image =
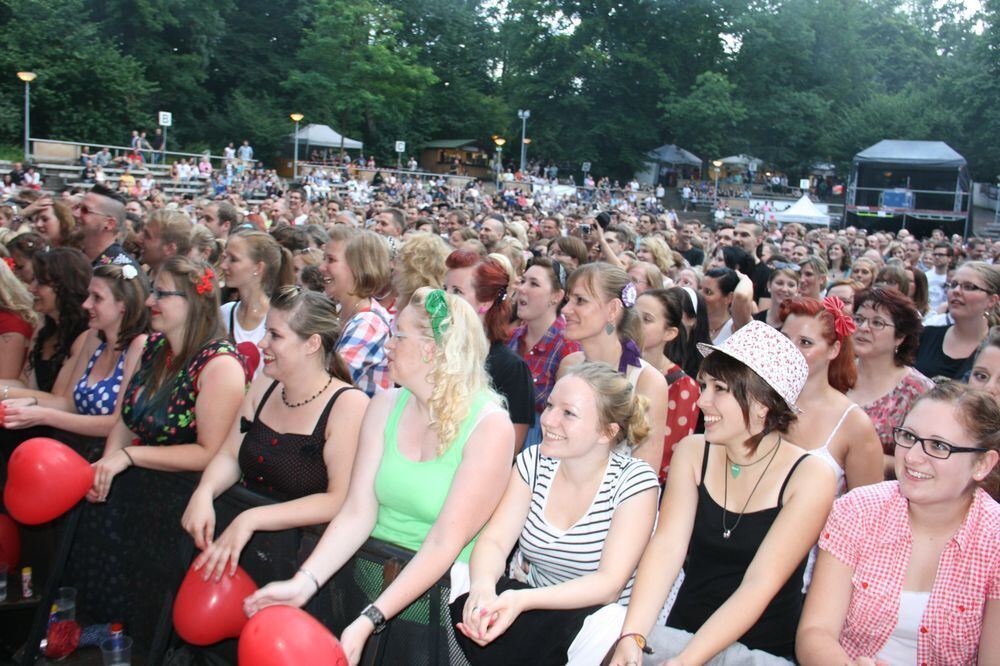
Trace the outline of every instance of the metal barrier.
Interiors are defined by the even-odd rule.
[[[56,156],[57,159],[78,161],[81,155],[80,149],[84,147],[100,149],[107,148],[117,156],[125,152],[129,153],[138,152],[145,154],[157,154],[165,156],[200,158],[206,155],[206,153],[192,153],[175,151],[155,150],[142,150],[136,151],[130,146],[126,146],[88,142],[67,141],[33,137],[29,139],[29,146],[34,143],[75,148],[72,154],[67,152],[65,156]],[[223,156],[207,154],[210,160],[223,162],[227,159]],[[36,151],[30,150],[28,155],[37,159]],[[159,165],[153,164],[150,166],[166,166],[165,161]],[[92,153],[90,157],[94,157],[97,153]]]
[[[82,624],[121,621],[134,642],[133,651],[136,664],[172,666],[187,663],[236,663],[236,640],[228,640],[203,649],[186,644],[172,631],[173,598],[194,555],[193,540],[180,528],[180,518],[198,481],[198,474],[160,472],[132,467],[116,477],[108,502],[101,504],[80,503],[66,518],[62,538],[29,635],[22,664],[34,664],[40,656],[38,647],[47,630],[48,611],[60,585],[77,587],[77,618]],[[447,575],[388,624],[386,630],[370,639],[360,662],[366,666],[397,664],[466,666],[467,662],[454,638],[448,608],[449,581]],[[413,552],[371,539],[304,607],[338,636],[384,588],[413,556]],[[315,546],[325,526],[255,533],[242,553],[240,564],[259,585],[291,577]],[[218,534],[244,509],[275,503],[271,499],[236,485],[215,501]],[[74,655],[65,662],[68,666],[87,659],[93,652]]]

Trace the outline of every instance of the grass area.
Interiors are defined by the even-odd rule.
[[[17,161],[22,160],[24,155],[23,146],[21,145],[0,144],[0,161]]]

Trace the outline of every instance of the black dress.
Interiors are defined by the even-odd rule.
[[[782,507],[784,490],[795,469],[808,454],[803,455],[793,465],[781,486],[778,506],[758,511],[745,513],[729,539],[724,539],[721,520],[723,508],[711,498],[704,483],[711,444],[706,442],[696,516],[687,555],[684,580],[667,621],[667,626],[695,633],[724,602],[735,592]],[[794,659],[795,637],[804,599],[801,589],[806,562],[806,556],[768,605],[759,619],[738,641],[746,646],[790,659]],[[730,513],[730,520],[736,522],[736,515]]]
[[[943,349],[944,338],[951,325],[942,326],[928,326],[923,329],[914,367],[927,377],[932,379],[939,376],[962,380],[971,369],[975,358],[975,353],[965,358],[955,359],[946,355]]]
[[[261,410],[279,383],[274,381],[265,392],[257,408],[253,422],[241,417],[241,430],[245,435],[239,452],[238,459],[243,475],[243,485],[249,489],[271,497],[287,501],[327,491],[328,485],[327,471],[323,457],[323,451],[326,439],[325,433],[329,415],[338,397],[347,390],[360,390],[353,387],[344,387],[335,392],[328,402],[310,434],[282,433],[275,431],[260,419]]]

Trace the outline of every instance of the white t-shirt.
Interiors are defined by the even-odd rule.
[[[535,587],[555,585],[597,572],[615,509],[630,498],[648,489],[659,488],[656,474],[645,461],[616,453],[610,455],[604,477],[589,509],[572,527],[564,531],[552,526],[544,516],[553,480],[560,464],[559,460],[542,456],[538,446],[531,446],[518,455],[515,465],[519,474],[532,490],[531,508],[518,541],[518,548],[511,566],[513,576]],[[619,603],[626,605],[630,597],[634,574],[619,597]]]
[[[220,308],[220,314],[225,330],[233,339],[239,349],[240,343],[249,343],[257,347],[266,333],[266,317],[262,319],[259,325],[254,329],[249,331],[241,327],[235,308],[239,305],[239,301],[224,303]],[[260,375],[264,363],[259,360],[254,372],[255,379]]]
[[[931,310],[935,310],[946,301],[947,297],[946,289],[944,285],[947,280],[947,271],[943,274],[938,274],[933,268],[925,274],[928,282],[929,296],[928,303]]]

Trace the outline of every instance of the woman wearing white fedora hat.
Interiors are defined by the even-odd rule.
[[[705,417],[705,434],[686,437],[675,448],[656,530],[639,564],[635,586],[618,644],[607,663],[617,666],[649,664],[785,664],[794,658],[795,633],[803,601],[801,582],[808,552],[815,543],[834,499],[835,479],[831,467],[781,436],[797,418],[796,400],[809,375],[807,362],[793,343],[767,324],[754,321],[741,328],[720,346],[698,345],[705,357],[698,377],[703,389],[698,403]],[[686,557],[685,578],[664,627],[654,624]]]

